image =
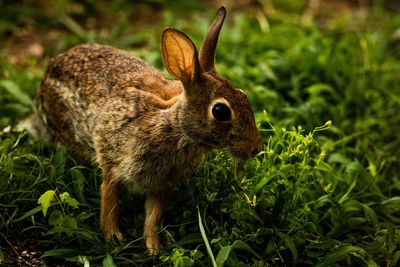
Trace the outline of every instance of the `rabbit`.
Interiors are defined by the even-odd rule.
[[[190,38],[182,32],[173,28],[167,28],[162,32],[161,41],[163,61],[166,69],[177,80],[169,80],[159,71],[144,61],[124,51],[104,45],[78,45],[52,58],[40,87],[36,103],[36,132],[51,141],[57,142],[67,148],[73,157],[100,167],[101,171],[101,194],[100,225],[107,241],[122,241],[123,235],[118,225],[120,210],[120,190],[124,185],[133,193],[145,195],[144,241],[149,253],[154,255],[162,248],[158,235],[158,228],[172,188],[191,176],[201,162],[205,154],[213,149],[220,149],[233,156],[246,160],[260,152],[263,145],[261,137],[256,125],[251,105],[246,95],[242,90],[232,87],[227,79],[217,73],[214,66],[216,45],[227,11],[223,6],[218,9],[217,14],[202,43],[199,54]]]

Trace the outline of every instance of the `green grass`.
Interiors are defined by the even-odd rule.
[[[142,197],[123,193],[121,224],[126,238],[122,243],[109,244],[104,241],[99,226],[99,170],[81,165],[72,159],[64,148],[35,140],[25,131],[0,131],[0,263],[15,265],[24,250],[39,252],[34,256],[22,258],[32,262],[33,257],[48,264],[74,265],[88,262],[94,266],[149,266],[212,266],[212,257],[219,266],[398,266],[400,262],[400,152],[400,42],[392,36],[400,21],[400,16],[375,4],[363,15],[357,12],[339,15],[327,23],[316,21],[305,27],[300,21],[302,5],[290,6],[286,1],[279,5],[274,16],[255,19],[240,12],[230,15],[222,32],[217,52],[217,69],[236,86],[244,89],[250,97],[265,145],[263,153],[250,161],[240,162],[216,151],[210,154],[193,178],[177,188],[167,210],[160,233],[165,247],[158,257],[147,256],[142,236],[144,213]],[[215,11],[198,1],[179,1],[171,7],[164,1],[142,1],[139,5],[114,0],[109,6],[102,1],[93,2],[53,1],[47,6],[36,5],[30,1],[22,1],[24,5],[8,4],[0,13],[0,41],[11,40],[29,25],[35,34],[44,34],[44,54],[39,58],[28,55],[14,63],[12,45],[6,46],[0,53],[0,129],[17,124],[32,113],[35,94],[43,77],[49,57],[75,44],[83,42],[101,42],[129,50],[162,69],[158,37],[165,26],[173,26],[184,30],[198,45]],[[57,40],[47,41],[46,31],[57,30]],[[150,8],[154,9],[156,26],[147,20]],[[95,26],[88,26],[85,14],[97,21]]]

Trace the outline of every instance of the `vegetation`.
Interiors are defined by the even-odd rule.
[[[317,12],[304,1],[257,1],[257,10],[249,4],[230,14],[222,32],[217,52],[217,68],[236,86],[244,89],[249,95],[265,142],[264,151],[254,159],[242,163],[217,151],[209,155],[194,177],[177,188],[166,213],[161,231],[165,249],[156,257],[147,256],[142,236],[143,214],[143,198],[124,192],[121,222],[126,238],[122,243],[109,244],[103,239],[99,226],[99,170],[75,162],[64,148],[33,139],[27,131],[18,129],[17,125],[33,112],[34,99],[49,58],[75,44],[86,42],[100,42],[127,49],[163,70],[158,36],[164,27],[173,26],[183,30],[199,44],[215,9],[199,1],[175,1],[151,0],[134,3],[126,1],[87,1],[61,0],[40,2],[25,0],[8,3],[0,0],[0,41],[3,45],[0,56],[0,264],[50,265],[157,266],[321,266],[398,266],[400,262],[400,74],[400,41],[399,30],[400,16],[387,8],[391,1],[378,1],[373,5],[360,7],[355,1],[335,1],[338,5],[325,7],[330,11],[335,8],[335,16],[324,14],[325,1],[321,1],[321,9]]]

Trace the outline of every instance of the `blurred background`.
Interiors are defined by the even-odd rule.
[[[211,1],[203,0],[176,1],[150,0],[129,1],[119,0],[106,1],[42,0],[38,1],[30,0],[0,0],[0,36],[2,55],[7,57],[10,63],[22,66],[33,59],[41,59],[59,52],[71,46],[84,42],[92,42],[105,43],[124,48],[143,48],[149,50],[158,50],[158,39],[157,35],[174,21],[174,26],[186,31],[197,39],[201,37],[206,24],[198,22],[212,15],[220,5],[225,5],[229,11],[228,22],[230,26],[234,25],[236,16],[248,16],[256,22],[249,30],[257,30],[253,27],[258,27],[264,32],[270,31],[270,23],[290,22],[303,27],[308,27],[315,23],[317,27],[331,29],[338,28],[342,30],[353,31],[362,31],[367,25],[370,13],[380,7],[388,12],[381,18],[376,13],[376,21],[371,23],[382,23],[400,10],[400,2],[393,0],[339,0],[335,1],[325,0],[301,0],[297,1],[287,0],[274,1],[270,0]],[[393,28],[393,38],[400,38],[400,30]]]

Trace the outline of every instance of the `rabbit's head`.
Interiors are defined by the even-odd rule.
[[[219,75],[216,71],[214,65],[216,48],[220,31],[226,14],[226,9],[222,6],[218,11],[215,19],[203,40],[199,55],[191,39],[178,30],[171,28],[164,30],[161,41],[164,64],[169,73],[182,82],[184,89],[183,107],[179,116],[179,120],[184,133],[189,139],[207,146],[218,148],[242,159],[246,159],[260,152],[262,145],[262,141],[256,126],[252,109],[246,94],[241,90],[231,86],[228,80]]]

